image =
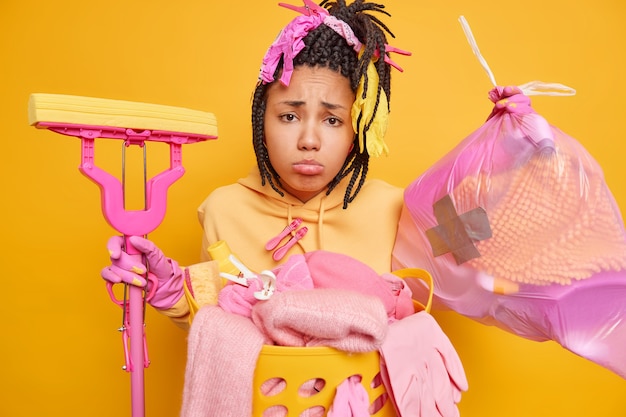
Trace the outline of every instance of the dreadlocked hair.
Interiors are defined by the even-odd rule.
[[[382,90],[386,95],[390,104],[390,65],[383,60],[374,58],[377,51],[383,58],[387,42],[385,33],[395,37],[386,25],[372,13],[391,15],[384,10],[384,5],[357,0],[347,5],[345,0],[330,1],[324,0],[319,4],[332,15],[348,24],[363,46],[360,57],[343,37],[324,24],[309,32],[303,39],[305,46],[294,59],[293,66],[325,67],[337,72],[349,79],[352,90],[356,92],[361,79],[365,77],[363,94],[376,94],[374,114],[376,113]],[[280,178],[270,162],[264,139],[264,117],[267,90],[270,84],[259,82],[256,87],[252,102],[252,123],[253,145],[263,186],[267,182],[279,195],[284,196],[281,186]],[[354,138],[353,147],[339,172],[328,185],[327,195],[345,178],[351,176],[344,196],[343,209],[347,208],[348,204],[354,200],[365,182],[369,165],[369,154],[366,146],[369,124],[363,127],[363,141],[356,132]],[[379,79],[378,92],[367,92],[367,68],[373,60]],[[278,80],[283,65],[282,58],[274,75],[274,79]],[[357,125],[362,123],[360,116]],[[364,144],[362,150],[360,142]]]

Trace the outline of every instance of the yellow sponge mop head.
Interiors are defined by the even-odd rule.
[[[186,133],[213,137],[217,137],[217,124],[215,116],[211,113],[179,107],[138,102],[69,95],[35,93],[30,96],[28,109],[29,125],[36,126],[40,123],[63,123],[80,125],[103,126],[134,129],[139,130],[151,130]]]

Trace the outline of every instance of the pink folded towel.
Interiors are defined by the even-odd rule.
[[[337,289],[316,289],[300,291],[290,291],[274,294],[269,300],[255,304],[252,309],[252,320],[263,333],[278,345],[291,346],[327,346],[350,352],[366,352],[376,350],[380,347],[386,335],[388,327],[385,308],[378,297],[363,294],[353,291]]]
[[[382,301],[390,321],[395,321],[412,314],[414,309],[411,297],[411,292],[400,278],[392,274],[380,275],[369,266],[349,256],[321,250],[304,254],[315,288],[334,288],[351,290],[378,297]]]

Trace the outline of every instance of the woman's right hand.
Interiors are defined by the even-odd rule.
[[[124,251],[124,237],[120,236],[112,236],[107,243],[107,249],[110,256],[111,265],[102,269],[101,274],[102,278],[113,284],[122,283],[143,287],[147,285],[146,276],[146,266],[142,263],[137,261],[136,257],[131,256]]]
[[[183,273],[177,262],[165,256],[161,250],[152,242],[139,236],[130,236],[127,241],[141,254],[147,265],[137,261],[137,257],[127,254],[124,250],[124,236],[112,236],[107,243],[107,247],[112,264],[101,271],[101,277],[112,284],[124,283],[141,287],[145,287],[148,281],[157,288],[148,288],[150,294],[153,294],[148,301],[153,307],[160,309],[170,308],[184,295],[183,280]],[[148,272],[149,280],[145,279]]]

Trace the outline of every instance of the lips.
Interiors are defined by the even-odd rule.
[[[293,170],[297,173],[303,175],[318,175],[322,173],[324,168],[321,164],[313,160],[303,160],[293,164]]]

